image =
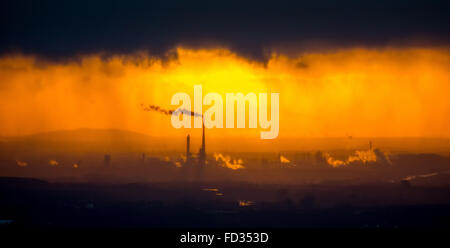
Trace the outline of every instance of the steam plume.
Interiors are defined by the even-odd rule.
[[[253,201],[243,200],[239,200],[238,203],[240,207],[246,207],[251,206],[255,204]]]
[[[431,177],[439,175],[439,173],[435,172],[433,173],[425,174],[410,176],[404,178],[403,180],[411,181],[412,180],[419,178],[424,178]]]
[[[333,158],[330,154],[326,153],[322,154],[328,164],[333,167],[335,168],[349,165],[350,164],[360,163],[365,164],[372,162],[377,162],[383,164],[391,164],[389,157],[383,152],[378,149],[368,149],[370,150],[366,150],[356,151],[354,155],[349,156],[346,160],[341,160]]]
[[[280,162],[283,163],[290,163],[291,161],[282,155],[280,155]]]
[[[19,167],[24,167],[28,166],[28,163],[24,161],[17,160],[16,163]]]
[[[48,164],[52,166],[57,166],[60,164],[55,160],[49,160]]]
[[[242,159],[231,159],[231,157],[229,156],[224,156],[223,154],[219,153],[214,153],[214,157],[216,161],[221,162],[220,165],[227,168],[234,170],[242,169],[244,168]]]

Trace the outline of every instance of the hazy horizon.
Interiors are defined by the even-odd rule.
[[[255,138],[231,136],[227,137],[210,137],[209,133],[209,129],[206,129],[206,139],[208,146],[208,152],[221,151],[240,152],[253,152],[284,151],[299,151],[332,150],[336,149],[345,150],[360,149],[368,146],[371,141],[375,147],[391,151],[442,153],[450,153],[450,138],[426,137],[314,137],[299,137],[279,138],[275,140],[262,140]],[[86,141],[101,143],[106,141],[113,142],[130,142],[123,146],[134,145],[139,145],[139,143],[149,143],[160,142],[168,147],[156,149],[156,150],[183,151],[185,148],[185,140],[186,136],[182,135],[176,136],[158,136],[121,129],[107,129],[79,128],[75,129],[50,131],[18,136],[3,136],[1,142],[21,141],[26,141],[30,139],[39,139],[42,143],[50,140],[63,142]],[[193,129],[194,132],[187,132],[191,137],[191,141],[194,147],[200,146],[201,136],[201,129]],[[146,147],[142,149],[150,152],[152,148]],[[243,146],[235,146],[236,142],[240,142]]]

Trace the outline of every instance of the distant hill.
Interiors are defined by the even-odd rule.
[[[7,137],[2,138],[8,141],[73,141],[80,141],[84,142],[99,141],[116,141],[139,140],[148,140],[153,138],[149,136],[141,133],[123,130],[115,129],[97,129],[81,128],[83,129],[67,130],[62,130],[58,131],[46,132],[35,134],[23,136]]]
[[[157,150],[164,148],[169,148],[169,140],[162,138],[149,136],[144,134],[130,131],[114,129],[78,129],[74,130],[68,130],[40,133],[31,135],[11,137],[3,137],[0,144],[4,149],[9,150],[36,151],[52,151],[56,152],[61,151],[90,151],[117,150],[128,151],[148,149]]]

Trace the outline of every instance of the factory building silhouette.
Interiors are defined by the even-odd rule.
[[[186,156],[185,167],[189,167],[193,165],[197,162],[198,172],[202,173],[204,166],[205,168],[206,160],[205,135],[205,129],[203,115],[192,111],[184,109],[170,110],[164,109],[159,106],[155,105],[143,106],[143,111],[153,111],[161,113],[165,115],[174,115],[185,114],[196,117],[202,117],[202,145],[196,157],[192,156],[190,152],[190,138],[189,134],[187,137],[186,152]]]

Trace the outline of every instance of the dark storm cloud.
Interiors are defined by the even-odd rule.
[[[404,1],[393,3],[389,1],[375,1],[363,3],[359,1],[324,1],[283,3],[279,1],[251,3],[234,3],[214,1],[195,3],[189,1],[165,2],[99,1],[14,1],[1,2],[1,22],[0,53],[19,52],[37,55],[52,59],[70,58],[78,55],[95,53],[112,54],[128,54],[146,50],[152,56],[167,57],[175,46],[180,45],[191,47],[219,46],[228,48],[242,56],[264,62],[272,51],[288,52],[351,46],[375,47],[389,45],[405,46],[410,45],[447,45],[449,41],[450,19],[450,9],[448,1]]]

